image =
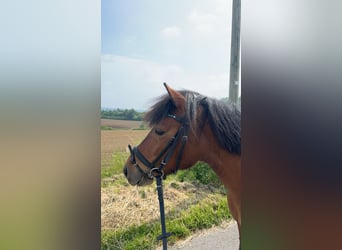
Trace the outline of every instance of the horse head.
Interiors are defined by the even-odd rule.
[[[132,185],[137,185],[141,186],[151,184],[156,176],[161,175],[164,177],[169,174],[175,172],[179,169],[183,169],[192,166],[196,161],[191,161],[189,155],[184,154],[186,146],[192,139],[192,134],[189,128],[189,122],[186,117],[186,101],[184,96],[179,92],[174,90],[164,83],[166,89],[168,94],[163,96],[161,100],[155,104],[145,116],[145,120],[149,122],[151,129],[145,138],[138,146],[134,147],[129,146],[131,154],[127,160],[123,171],[128,181]]]

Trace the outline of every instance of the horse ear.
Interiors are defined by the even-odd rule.
[[[168,86],[164,81],[164,85],[172,101],[176,107],[177,108],[179,108],[184,107],[185,103],[185,99],[184,96],[177,91]]]

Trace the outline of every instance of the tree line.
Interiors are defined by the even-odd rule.
[[[139,112],[133,109],[122,109],[116,108],[118,109],[102,109],[101,112],[101,118],[104,119],[110,119],[123,120],[127,120],[142,121],[144,113],[143,112]]]
[[[115,109],[102,109],[101,112],[101,118],[104,119],[108,119],[125,120],[143,121],[144,112],[139,112],[133,109],[122,109],[119,108]],[[228,97],[224,97],[226,98],[221,98],[222,101],[228,102]],[[239,97],[238,100],[238,106],[241,106],[241,97]]]

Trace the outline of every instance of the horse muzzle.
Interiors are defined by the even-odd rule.
[[[126,165],[123,170],[123,172],[130,185],[144,186],[149,185],[153,183],[153,178],[152,178],[145,174],[142,174],[139,170],[138,172],[135,166],[128,166]]]

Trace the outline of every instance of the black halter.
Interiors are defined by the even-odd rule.
[[[146,159],[143,154],[139,151],[137,147],[132,148],[131,145],[128,145],[131,154],[130,159],[131,163],[145,176],[151,179],[156,178],[157,187],[159,204],[160,210],[160,214],[162,234],[156,238],[159,240],[162,240],[163,246],[163,250],[167,250],[167,238],[172,234],[166,232],[166,228],[164,206],[163,193],[162,184],[162,180],[164,177],[164,173],[163,169],[173,154],[178,143],[182,141],[181,147],[179,150],[176,163],[176,168],[174,172],[177,172],[181,161],[185,145],[187,141],[187,136],[188,128],[186,124],[184,118],[179,118],[175,115],[169,113],[167,116],[176,120],[181,124],[176,134],[172,137],[168,143],[156,158],[151,162]],[[151,170],[147,173],[140,167],[136,161],[136,157],[146,166]],[[157,162],[164,156],[165,155],[164,159],[161,162],[159,167],[156,167]]]
[[[128,145],[131,154],[130,159],[131,163],[144,175],[151,179],[158,176],[164,177],[164,173],[163,169],[167,163],[170,159],[174,152],[176,147],[181,140],[182,142],[181,148],[178,153],[176,164],[176,168],[173,172],[177,172],[179,168],[180,162],[181,161],[185,145],[187,141],[187,135],[188,129],[185,123],[184,118],[180,118],[172,114],[168,114],[167,116],[174,119],[180,123],[181,125],[176,133],[170,140],[168,143],[156,158],[151,162],[145,158],[145,156],[139,151],[138,147],[131,147],[131,145]],[[149,172],[145,172],[139,165],[136,161],[136,157],[146,166],[151,170]],[[161,162],[159,167],[155,166],[158,162],[165,154],[165,156]]]

